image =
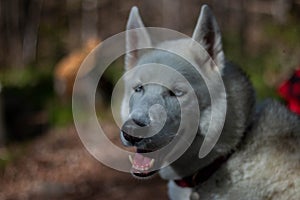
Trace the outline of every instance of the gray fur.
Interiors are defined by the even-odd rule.
[[[133,54],[129,52],[126,56],[126,69],[132,69],[136,65],[151,63],[158,63],[171,66],[185,76],[195,90],[201,111],[200,122],[198,132],[193,142],[185,153],[171,165],[160,170],[160,174],[162,178],[169,180],[169,195],[171,199],[177,200],[188,199],[192,196],[202,199],[235,199],[259,199],[300,199],[300,121],[298,117],[290,112],[282,105],[275,101],[266,101],[257,108],[255,101],[255,95],[252,86],[244,72],[234,65],[224,61],[220,32],[216,21],[208,6],[203,6],[198,22],[192,38],[202,44],[222,72],[223,81],[225,85],[227,97],[227,110],[225,123],[221,136],[213,150],[204,158],[200,159],[198,153],[208,126],[211,106],[207,88],[204,83],[202,77],[198,76],[193,67],[183,59],[168,52],[157,50],[146,51]],[[157,149],[167,144],[174,137],[173,133],[180,123],[178,101],[167,96],[168,88],[156,85],[149,85],[145,86],[143,95],[134,93],[131,89],[144,81],[148,81],[159,73],[154,71],[148,72],[146,77],[141,68],[137,67],[136,71],[132,77],[125,79],[125,95],[122,107],[122,115],[124,121],[133,116],[143,122],[148,124],[160,119],[149,116],[148,109],[154,104],[161,104],[167,111],[167,118],[166,125],[162,131],[151,139],[144,139],[135,145],[140,148]],[[217,158],[234,152],[226,162],[205,182],[194,188],[181,188],[175,185],[173,180],[188,176],[211,163]],[[202,52],[192,52],[184,39],[177,41],[169,41],[157,45],[169,48],[177,48],[195,60],[204,72],[214,70],[206,54]],[[144,28],[136,9],[132,11],[127,27]],[[131,48],[138,46],[138,40],[142,38],[151,43],[146,31],[143,36],[127,35],[127,41]],[[189,91],[185,91],[186,94],[179,98],[188,111],[192,112],[193,106],[196,102],[192,102],[189,97]],[[175,87],[177,81],[167,77],[170,87]]]

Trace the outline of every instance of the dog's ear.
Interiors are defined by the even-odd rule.
[[[138,8],[134,6],[131,10],[127,24],[126,30],[132,30],[126,32],[126,52],[127,52],[125,56],[125,69],[128,70],[135,66],[139,55],[137,50],[134,50],[146,46],[150,47],[151,45],[151,41],[147,31],[146,30],[144,25],[139,14]]]
[[[201,9],[200,15],[192,37],[194,40],[202,45],[214,61],[220,69],[222,69],[224,64],[224,55],[222,47],[221,34],[216,20],[211,10],[208,5],[203,5]]]

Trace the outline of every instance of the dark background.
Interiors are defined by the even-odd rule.
[[[79,140],[72,121],[71,102],[71,95],[73,83],[77,70],[83,60],[98,43],[113,35],[125,30],[126,23],[130,9],[134,5],[139,7],[141,15],[146,26],[165,27],[191,35],[196,23],[202,5],[206,3],[212,7],[222,32],[225,54],[228,59],[240,65],[249,75],[257,91],[258,100],[268,97],[278,98],[277,91],[278,85],[290,75],[300,64],[300,0],[294,0],[188,0],[55,0],[51,1],[41,0],[0,0],[0,177],[0,199],[166,199],[166,183],[158,178],[143,182],[135,180],[129,175],[112,170],[102,165],[88,154]],[[110,91],[123,69],[122,59],[115,62],[113,67],[100,82],[99,93],[101,97],[98,110],[102,113],[109,136],[115,143],[119,143],[118,130],[113,122],[109,109]]]

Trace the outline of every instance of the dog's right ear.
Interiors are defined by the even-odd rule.
[[[126,31],[127,29],[126,36],[126,52],[127,52],[125,56],[125,69],[128,70],[132,68],[136,65],[138,58],[138,53],[137,49],[147,46],[150,47],[151,45],[151,41],[147,31],[146,30],[144,25],[139,14],[138,8],[134,6],[131,10],[127,24]],[[130,30],[132,31],[127,31]]]

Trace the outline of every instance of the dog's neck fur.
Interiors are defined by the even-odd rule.
[[[203,141],[203,135],[200,133],[206,131],[210,114],[210,108],[208,108],[201,113],[200,128],[192,144],[186,152],[176,161],[170,166],[160,170],[160,174],[162,178],[171,180],[178,179],[192,175],[191,172],[195,173],[209,165],[217,159],[223,156],[226,156],[236,149],[247,129],[251,124],[254,112],[255,98],[252,85],[243,71],[229,63],[226,63],[223,73],[223,80],[225,85],[227,96],[227,112],[224,127],[220,137],[215,147],[205,158],[199,159],[198,155],[200,147]]]

